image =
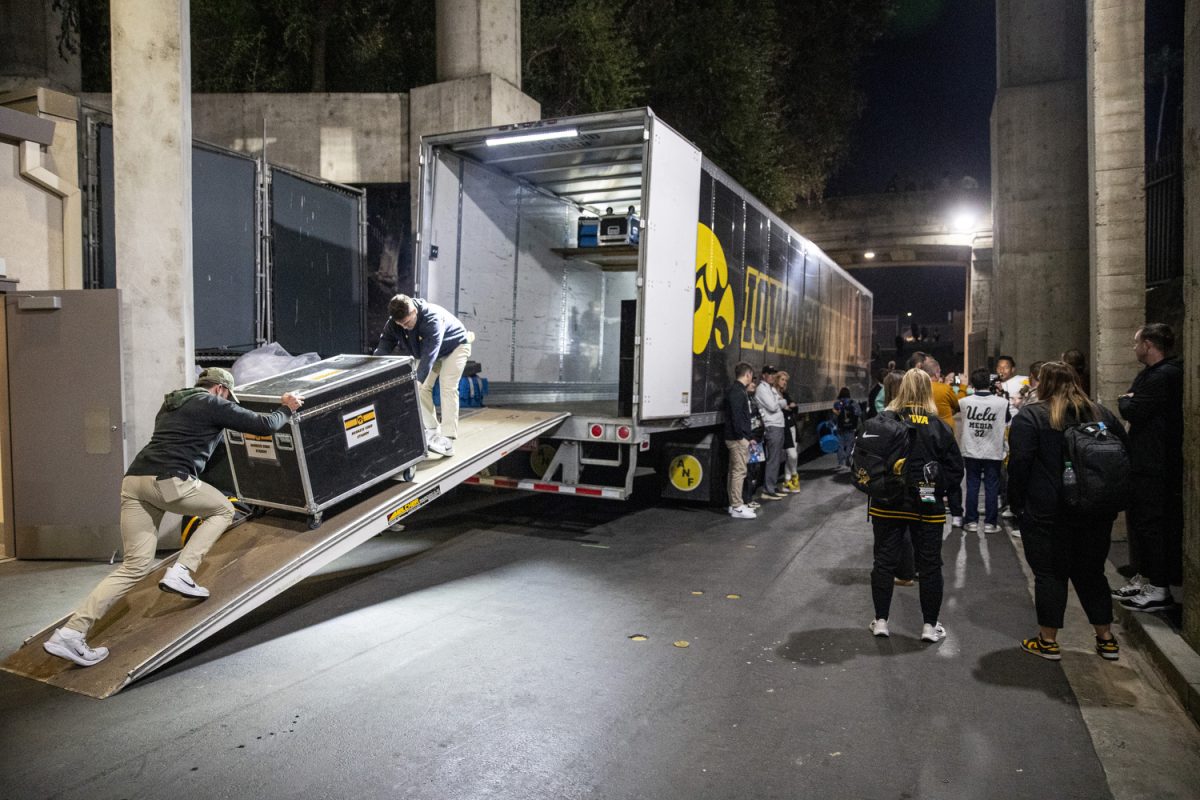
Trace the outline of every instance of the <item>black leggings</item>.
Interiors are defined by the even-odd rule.
[[[1062,629],[1068,596],[1068,580],[1072,583],[1089,622],[1094,625],[1106,625],[1113,621],[1112,600],[1105,572],[1105,563],[1109,551],[1113,520],[1060,520],[1048,525],[1022,517],[1020,528],[1026,560],[1034,574],[1037,621],[1040,626]]]
[[[872,595],[876,618],[888,619],[896,575],[903,557],[903,549],[909,547],[905,535],[907,531],[911,538],[911,546],[920,580],[919,597],[924,623],[937,624],[943,597],[942,559],[941,554],[943,525],[900,521],[874,519],[874,566],[871,573]]]

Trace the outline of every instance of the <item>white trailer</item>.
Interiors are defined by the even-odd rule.
[[[490,387],[488,405],[550,408],[572,414],[518,462],[503,462],[499,474],[472,479],[492,485],[620,499],[630,496],[635,475],[653,469],[662,474],[667,495],[713,500],[721,489],[720,405],[735,362],[771,363],[792,373],[792,393],[804,412],[827,413],[837,388],[848,384],[858,397],[866,393],[872,298],[870,292],[719,169],[647,108],[423,137],[421,151],[419,217],[416,240],[416,293],[453,311],[476,335],[472,357],[481,362]],[[579,218],[605,216],[611,208],[617,217],[631,212],[642,221],[638,243],[579,247]],[[688,472],[681,480],[668,480],[683,464]]]

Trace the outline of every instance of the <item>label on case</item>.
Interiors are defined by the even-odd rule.
[[[247,458],[253,460],[278,463],[273,437],[269,435],[263,436],[247,433],[243,434],[245,442]]]
[[[348,449],[380,436],[375,408],[373,404],[343,415],[343,421]]]
[[[348,370],[340,369],[335,369],[331,368],[318,371],[305,376],[298,377],[297,380],[309,382],[321,382],[345,373]]]

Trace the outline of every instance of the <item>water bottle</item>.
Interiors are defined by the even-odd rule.
[[[1072,462],[1067,461],[1063,470],[1062,476],[1062,480],[1064,491],[1069,495],[1073,495],[1077,486],[1077,475],[1073,468]]]

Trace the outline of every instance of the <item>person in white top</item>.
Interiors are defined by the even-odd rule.
[[[976,392],[958,401],[963,421],[961,449],[966,475],[966,496],[964,504],[964,531],[976,531],[979,527],[978,494],[982,477],[985,494],[985,533],[999,532],[998,513],[1001,470],[1006,448],[1005,433],[1011,414],[1008,400],[990,393],[990,375],[986,369],[978,369],[971,373],[971,383]]]
[[[764,443],[766,451],[763,500],[782,500],[786,495],[778,490],[779,477],[784,455],[784,406],[783,399],[774,385],[777,370],[772,366],[763,366],[762,373],[763,379],[755,390],[755,398],[765,425]]]
[[[1014,400],[1020,397],[1021,388],[1029,384],[1029,380],[1027,376],[1017,374],[1014,359],[1010,356],[1002,355],[997,360],[996,367],[1000,385],[1012,405]]]

